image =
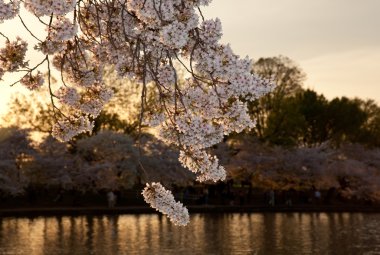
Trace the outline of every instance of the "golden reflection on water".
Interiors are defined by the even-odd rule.
[[[0,219],[0,254],[26,254],[31,255],[54,254],[211,254],[360,254],[380,254],[380,214],[340,213],[329,214],[325,213],[270,213],[258,214],[192,214],[190,226],[186,227],[178,227],[171,224],[166,218],[156,214],[148,215],[96,216],[20,218],[8,218]]]

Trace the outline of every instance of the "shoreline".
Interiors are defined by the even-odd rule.
[[[365,206],[361,205],[355,206],[343,206],[333,205],[329,206],[323,205],[319,206],[315,205],[306,205],[289,207],[280,205],[275,207],[261,206],[236,206],[203,205],[199,206],[187,206],[190,213],[213,213],[217,214],[230,213],[380,213],[380,205],[375,205]],[[101,207],[38,207],[23,207],[0,209],[0,218],[7,217],[27,217],[50,216],[70,216],[93,215],[111,215],[134,214],[153,214],[158,213],[156,210],[147,206],[126,206],[113,208]]]

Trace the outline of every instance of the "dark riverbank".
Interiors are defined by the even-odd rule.
[[[311,213],[313,212],[317,213],[328,212],[352,212],[375,213],[380,213],[380,205],[372,205],[368,206],[358,205],[349,205],[345,206],[339,205],[326,205],[318,206],[312,205],[294,206],[290,207],[286,206],[277,206],[273,207],[263,206],[231,206],[209,205],[193,205],[188,207],[190,213],[240,213],[263,212],[307,212]],[[157,213],[155,210],[147,206],[125,206],[123,207],[108,208],[106,207],[23,207],[0,209],[0,217],[32,217],[43,216],[90,215],[106,215],[129,214],[144,214]]]
[[[339,189],[319,190],[314,189],[297,191],[292,189],[286,191],[272,190],[267,191],[253,188],[249,185],[234,186],[226,184],[195,186],[180,188],[174,188],[174,193],[176,200],[180,201],[188,208],[190,213],[239,213],[262,212],[351,212],[380,213],[380,202],[351,198],[342,197]],[[29,190],[20,197],[1,197],[0,204],[0,217],[22,217],[78,215],[94,215],[145,214],[156,213],[156,211],[148,206],[141,195],[141,189],[115,191],[116,203],[115,208],[108,208],[107,191],[85,193],[72,190],[68,191],[49,189],[39,189],[35,190]]]

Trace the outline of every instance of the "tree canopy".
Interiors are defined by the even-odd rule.
[[[187,168],[196,174],[199,181],[214,181],[223,180],[226,176],[224,168],[219,164],[219,160],[208,152],[208,148],[222,141],[224,136],[232,132],[240,132],[254,124],[247,112],[247,105],[243,100],[252,100],[260,97],[272,89],[274,83],[251,72],[251,60],[234,54],[230,46],[219,43],[222,33],[220,19],[206,20],[201,11],[201,7],[209,4],[210,0],[113,0],[109,1],[57,0],[48,1],[36,0],[13,1],[0,1],[0,22],[18,17],[22,26],[36,41],[30,43],[19,37],[12,39],[0,32],[5,41],[4,46],[0,50],[0,77],[7,72],[20,72],[25,74],[17,81],[32,91],[46,84],[48,88],[54,119],[52,131],[53,136],[62,141],[68,141],[78,134],[90,131],[94,128],[94,119],[100,114],[103,107],[112,97],[113,91],[104,85],[104,74],[107,67],[112,65],[119,77],[132,79],[138,83],[141,93],[139,123],[139,131],[144,123],[157,128],[161,139],[180,148],[180,162]],[[178,224],[183,225],[188,223],[187,210],[178,210],[178,204],[172,202],[166,191],[159,185],[147,185],[150,191],[143,194],[154,194],[157,200],[147,199],[150,204],[166,214]],[[46,30],[45,37],[36,36],[29,27],[33,25],[26,22],[19,8],[23,8],[35,17],[35,22],[40,22]],[[25,56],[31,43],[42,56],[38,64],[31,66]],[[179,84],[177,66],[182,66],[189,73],[185,83]],[[146,112],[149,94],[156,95],[154,111]],[[53,69],[58,73],[58,86],[54,87],[52,83]],[[47,79],[42,75],[47,69]]]

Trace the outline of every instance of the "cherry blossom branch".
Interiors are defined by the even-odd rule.
[[[208,4],[210,0],[175,1],[171,0],[53,0],[45,1],[23,0],[24,8],[35,15],[46,27],[47,37],[42,41],[35,37],[19,15],[19,6],[14,3],[3,6],[12,13],[1,12],[0,20],[11,19],[18,15],[23,25],[38,42],[36,49],[46,55],[50,99],[55,119],[55,123],[52,132],[53,136],[62,141],[68,141],[78,134],[91,131],[94,125],[93,120],[112,96],[112,91],[104,85],[104,71],[106,67],[113,67],[119,78],[132,80],[141,86],[139,125],[139,145],[143,126],[147,125],[157,128],[158,138],[181,149],[179,160],[183,166],[196,174],[198,181],[217,181],[226,178],[226,173],[216,157],[209,154],[209,148],[222,141],[225,135],[253,127],[253,122],[249,115],[245,100],[255,99],[270,91],[273,85],[251,73],[251,62],[248,58],[242,59],[232,51],[229,45],[220,44],[222,33],[220,19],[206,20],[199,6]],[[0,79],[4,72],[15,72],[26,69],[28,74],[20,81],[29,88],[33,88],[41,82],[41,76],[32,75],[25,57],[27,43],[19,38],[13,42],[7,41],[0,55]],[[162,186],[152,183],[144,191],[147,202],[164,213],[168,213],[171,209],[180,211],[184,208],[175,202]],[[51,72],[53,67],[60,72],[61,86],[53,94]],[[190,77],[181,82],[176,64],[178,61]],[[149,178],[140,160],[139,165],[147,180]],[[187,223],[186,217],[174,222]],[[41,17],[50,17],[48,25]],[[153,94],[154,100],[153,104],[147,99]],[[150,108],[150,104],[154,105],[157,109]],[[168,216],[176,218],[176,213]]]
[[[9,85],[11,87],[18,83],[25,77],[30,73],[35,70],[39,67],[46,61],[47,61],[47,56],[45,56],[45,57],[42,61],[32,68],[25,70],[17,70],[23,72],[28,72],[24,75],[23,75],[20,79],[13,83]]]

